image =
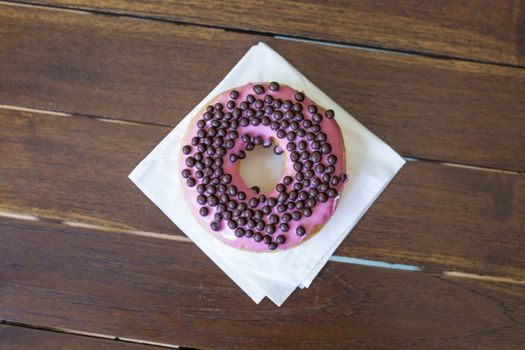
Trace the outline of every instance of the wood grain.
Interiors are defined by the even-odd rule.
[[[266,300],[257,306],[193,245],[150,238],[83,230],[56,224],[0,219],[0,309],[3,317],[10,321],[44,324],[53,327],[63,327],[118,336],[206,349],[238,349],[284,349],[295,348],[308,349],[365,348],[386,349],[411,347],[421,349],[450,348],[492,348],[519,349],[524,341],[525,287],[451,279],[429,274],[381,269],[329,262],[309,289],[298,291],[279,309]]]
[[[13,105],[174,125],[215,86],[251,45],[263,39],[274,48],[367,127],[401,153],[425,158],[514,170],[525,170],[525,103],[525,70],[449,60],[442,60],[318,45],[160,22],[65,12],[60,10],[27,8],[0,4],[0,11],[0,62],[0,104]]]
[[[317,39],[431,54],[518,65],[525,64],[525,28],[523,24],[525,17],[525,6],[522,0],[482,0],[423,2],[415,0],[373,1],[364,0],[344,1],[284,1],[272,0],[262,3],[255,1],[236,2],[233,6],[229,1],[164,1],[160,2],[128,0],[94,1],[79,0],[30,0],[31,3],[47,4],[122,14],[129,14],[191,23]]]
[[[159,347],[128,343],[112,340],[100,339],[89,337],[25,328],[0,324],[0,350],[32,350],[36,349],[69,350],[90,350],[94,349],[101,350],[147,350],[164,349]]]
[[[422,162],[408,162],[335,254],[395,262],[415,264],[429,270],[439,271],[447,269],[525,279],[525,262],[523,258],[525,217],[522,212],[525,199],[525,176],[478,171]],[[107,123],[89,118],[53,116],[0,109],[0,152],[2,180],[0,184],[0,206],[3,210],[33,214],[60,220],[67,220],[120,228],[183,235],[126,177],[140,161],[171,129],[150,126]]]

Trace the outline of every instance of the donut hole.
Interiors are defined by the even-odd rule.
[[[265,148],[261,146],[255,146],[254,150],[247,152],[247,157],[240,162],[239,172],[246,185],[250,188],[253,186],[258,186],[263,194],[274,189],[280,178],[284,167],[284,157],[281,155],[276,155],[273,151],[273,147]]]

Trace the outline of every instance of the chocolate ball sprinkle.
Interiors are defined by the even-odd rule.
[[[272,91],[278,91],[280,87],[280,85],[276,82],[271,82],[269,85],[269,89]]]
[[[232,90],[229,95],[231,99],[236,99],[240,96],[239,95],[238,91],[234,90]]]
[[[295,162],[293,165],[293,169],[298,172],[300,172],[303,168],[303,164],[300,162]]]
[[[327,193],[330,198],[334,198],[337,197],[338,193],[334,188],[330,188],[327,192]]]
[[[245,226],[247,222],[247,219],[241,216],[241,218],[240,216],[237,220],[238,225],[241,226]]]
[[[328,195],[325,193],[322,192],[318,194],[317,199],[319,202],[324,203],[328,200]]]
[[[277,200],[280,203],[285,203],[289,196],[289,194],[285,192],[282,192],[278,195]]]
[[[185,161],[186,166],[190,167],[190,168],[195,166],[195,162],[196,163],[194,158],[192,157],[187,157]]]
[[[298,226],[296,229],[295,233],[299,236],[303,236],[306,232],[304,227],[302,226]]]
[[[278,245],[274,242],[270,242],[268,245],[269,250],[274,250],[276,249]]]
[[[232,230],[237,228],[238,226],[237,222],[234,220],[229,220],[227,225],[228,225],[229,228],[232,229]]]
[[[235,236],[238,237],[243,237],[245,234],[245,230],[242,228],[237,228],[235,231]]]
[[[253,118],[255,115],[255,111],[252,109],[247,109],[245,112],[245,116],[249,118]]]
[[[261,220],[262,219],[264,214],[263,214],[262,210],[255,210],[254,215],[254,219],[259,220]]]
[[[268,246],[271,242],[272,244],[272,239],[270,235],[265,235],[263,238],[263,243],[267,244]]]
[[[261,85],[255,85],[253,86],[253,90],[256,94],[260,95],[259,94],[265,93],[263,92],[265,91],[263,86]]]
[[[328,143],[324,143],[321,148],[321,152],[324,154],[329,154],[332,150],[332,148],[330,144]]]
[[[325,113],[325,116],[329,119],[333,119],[335,115],[334,111],[330,109],[331,110],[327,110]]]
[[[325,170],[325,166],[321,163],[320,163],[315,166],[315,172],[319,173],[323,173]]]
[[[284,244],[286,241],[286,239],[284,235],[280,235],[276,237],[276,243],[280,244]]]
[[[314,140],[316,136],[315,137],[315,133],[311,132],[307,132],[306,134],[306,138],[309,142],[310,141]]]
[[[305,97],[303,93],[299,92],[297,92],[296,94],[295,92],[294,98],[298,101],[303,101]]]
[[[294,182],[293,188],[298,191],[302,190],[303,186],[302,183],[298,182],[296,182],[295,184]]]
[[[194,187],[196,183],[196,180],[193,178],[191,177],[187,179],[186,182],[189,187]]]
[[[295,140],[297,135],[296,134],[294,131],[291,131],[287,133],[287,138],[289,141],[293,141]],[[294,142],[294,146],[296,146],[295,144]]]
[[[250,124],[250,120],[247,118],[245,117],[240,119],[239,124],[240,126],[245,127],[249,125]]]
[[[201,205],[202,205],[206,204],[207,200],[207,197],[206,196],[201,194],[197,196],[197,203]]]
[[[258,242],[262,241],[263,237],[263,235],[261,233],[257,232],[256,231],[253,235],[253,237],[254,241]],[[270,238],[271,240],[271,237]]]
[[[306,150],[307,146],[307,142],[303,140],[299,141],[297,145],[298,149],[302,151],[305,150]]]

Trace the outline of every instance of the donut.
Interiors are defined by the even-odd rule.
[[[340,129],[334,118],[334,110],[326,110],[308,98],[305,94],[285,85],[274,82],[266,83],[260,82],[249,84],[226,91],[215,97],[192,119],[181,144],[180,177],[184,196],[195,218],[214,237],[232,247],[255,252],[282,251],[298,245],[317,233],[333,214],[342,190],[348,179],[345,170],[345,148]],[[270,191],[262,194],[257,186],[249,189],[239,173],[239,164],[254,147],[273,148],[273,152],[284,157],[284,167],[277,185]]]

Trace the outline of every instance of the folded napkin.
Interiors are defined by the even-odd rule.
[[[151,152],[132,172],[129,177],[143,193],[161,209],[167,216],[255,302],[259,303],[265,296],[280,306],[297,287],[307,288],[341,242],[356,224],[405,162],[399,155],[357,121],[278,54],[263,42],[251,48],[226,76]],[[341,129],[346,147],[346,164],[349,181],[345,186],[334,214],[317,234],[295,247],[287,250],[264,253],[256,253],[233,248],[221,242],[206,231],[194,218],[181,189],[179,162],[180,143],[191,120],[206,103],[223,91],[252,82],[266,82],[277,81],[304,92],[310,98],[323,107],[335,110],[335,118]]]

